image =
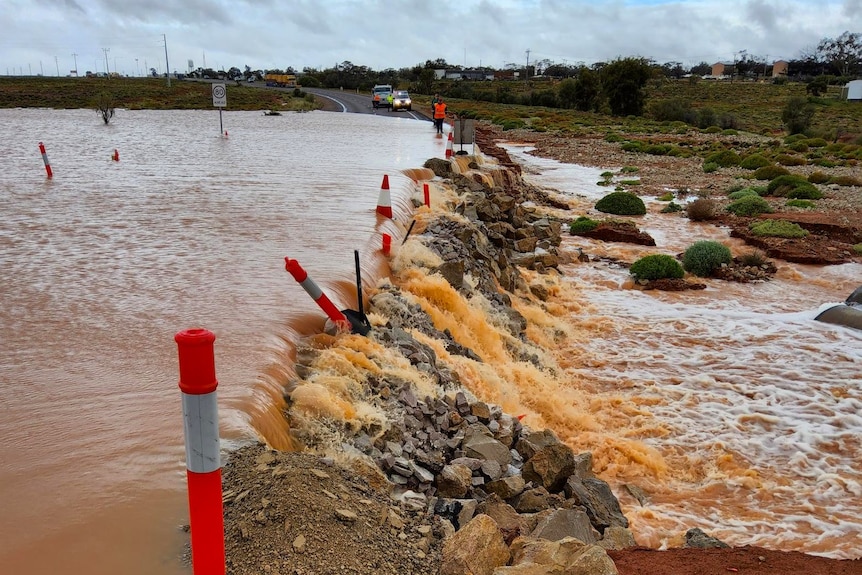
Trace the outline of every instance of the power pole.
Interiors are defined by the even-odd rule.
[[[107,55],[110,50],[110,48],[103,48],[104,56],[105,54],[106,75],[108,77],[110,77],[109,72],[108,56]]]
[[[166,40],[166,36],[167,35],[163,34],[164,48],[165,46],[166,67],[167,87],[171,86],[170,76],[170,72],[168,60],[168,53]]]
[[[77,55],[76,53],[72,53],[72,55],[74,59],[74,71],[75,77],[78,77],[77,64]]]
[[[55,56],[55,62],[57,73],[58,78],[60,75],[58,60],[58,58],[59,57]]]
[[[527,60],[526,63],[525,76],[525,80],[529,81],[529,58],[531,50],[527,48],[526,53]]]

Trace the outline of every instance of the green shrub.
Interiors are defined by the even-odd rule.
[[[806,236],[810,233],[797,224],[784,220],[779,220],[769,219],[767,220],[761,220],[753,223],[748,227],[755,235],[767,237],[796,238],[801,238]]]
[[[732,261],[732,256],[729,248],[721,243],[714,241],[705,240],[696,242],[685,251],[683,258],[683,269],[700,277],[708,277],[723,264],[730,264]]]
[[[799,135],[805,137],[802,133],[809,128],[816,110],[813,104],[809,103],[807,99],[801,96],[791,96],[782,112],[782,121],[792,135]]]
[[[638,186],[642,184],[643,183],[639,180],[621,180],[620,183],[621,185],[634,186]]]
[[[669,202],[673,200],[674,199],[674,195],[672,192],[668,192],[657,198],[659,200],[657,201]]]
[[[641,150],[644,153],[661,156],[666,155],[673,149],[673,146],[669,144],[648,144],[643,146]]]
[[[730,128],[722,130],[722,135],[729,136],[734,135],[738,135],[738,131],[735,129]]]
[[[862,255],[862,243],[858,243],[860,244],[855,244],[852,248],[853,252],[858,255]]]
[[[759,267],[769,262],[764,253],[758,250],[754,250],[754,251],[743,254],[739,257],[739,263],[744,266]]]
[[[727,197],[732,200],[737,200],[741,198],[751,196],[755,196],[759,197],[760,195],[755,189],[751,188],[745,188],[740,190],[732,192]]]
[[[722,167],[728,167],[738,165],[740,162],[740,156],[733,150],[724,149],[707,155],[703,162],[708,163],[714,163]]]
[[[776,161],[780,164],[784,166],[795,166],[806,165],[807,161],[803,157],[786,154],[780,154],[776,157]]]
[[[720,127],[716,126],[712,125],[714,126],[709,126],[709,127],[702,130],[703,133],[710,134],[716,134],[721,132],[722,130]]]
[[[588,217],[584,216],[580,216],[575,221],[570,224],[570,234],[575,235],[591,231],[598,227],[599,222]]]
[[[623,173],[635,173],[639,171],[639,168],[634,166],[625,166],[619,170]]]
[[[827,168],[833,168],[839,165],[835,162],[831,160],[825,159],[821,159],[816,162],[816,165]]]
[[[688,218],[693,221],[707,221],[715,218],[716,212],[716,203],[712,200],[705,198],[700,198],[687,204],[686,209],[686,213]]]
[[[622,150],[629,152],[638,152],[636,153],[642,152],[642,148],[643,144],[639,141],[626,141],[621,146]]]
[[[817,148],[826,147],[828,144],[825,139],[821,138],[811,138],[804,140],[808,147]]]
[[[684,277],[684,270],[678,261],[671,256],[662,254],[655,254],[643,257],[634,262],[630,268],[631,275],[637,280],[655,280],[669,278],[680,278]]]
[[[768,202],[758,195],[749,195],[736,200],[727,206],[726,210],[738,216],[749,217],[758,215],[762,213],[771,213],[772,210]]]
[[[768,166],[772,163],[766,158],[760,154],[755,153],[744,157],[739,163],[740,167],[750,170],[755,170],[762,167]]]
[[[661,213],[673,213],[682,211],[684,207],[672,201],[666,205],[661,211]]]
[[[823,184],[828,182],[830,178],[825,172],[816,171],[808,175],[808,181],[814,184]]]
[[[703,169],[704,173],[712,173],[718,170],[719,167],[718,164],[709,162],[711,163],[704,163],[703,165]]]
[[[792,199],[787,201],[785,205],[789,207],[794,207],[806,209],[811,209],[816,207],[816,203],[812,201],[805,199]]]
[[[793,151],[802,153],[807,152],[809,148],[805,141],[797,141],[787,147]]]
[[[616,143],[622,141],[623,139],[619,134],[613,133],[608,133],[604,138],[606,142],[611,143]]]
[[[813,185],[807,182],[805,185],[801,185],[790,191],[785,195],[789,199],[810,200],[814,200],[823,198],[823,193]]]
[[[841,186],[862,186],[862,182],[857,178],[850,176],[843,175],[845,176],[836,176],[829,179],[828,182],[831,184],[835,184]]]
[[[754,173],[754,178],[758,180],[772,180],[780,176],[790,174],[787,169],[780,166],[773,165],[769,165],[758,168]]]
[[[595,208],[600,212],[618,215],[644,215],[646,212],[646,208],[642,199],[636,195],[627,192],[619,191],[615,191],[603,197],[595,204]]]
[[[792,174],[788,174],[777,177],[770,182],[767,187],[767,194],[773,196],[787,196],[792,191],[801,186],[805,186],[814,187],[807,180],[801,176]]]

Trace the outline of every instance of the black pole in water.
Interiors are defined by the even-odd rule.
[[[358,308],[359,313],[364,316],[363,300],[362,289],[361,272],[360,263],[360,259],[358,250],[354,250],[355,261],[356,281],[357,288]]]
[[[411,223],[405,236],[403,240],[402,241],[402,245],[406,242],[416,222],[415,218]]]

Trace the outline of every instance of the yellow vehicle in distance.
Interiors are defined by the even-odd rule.
[[[267,86],[272,87],[293,88],[297,88],[296,75],[290,74],[266,74],[264,78]]]

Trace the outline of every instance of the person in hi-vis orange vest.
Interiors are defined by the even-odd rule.
[[[438,134],[442,134],[443,130],[443,122],[446,116],[446,105],[442,98],[439,98],[437,102],[434,105],[434,123]]]

